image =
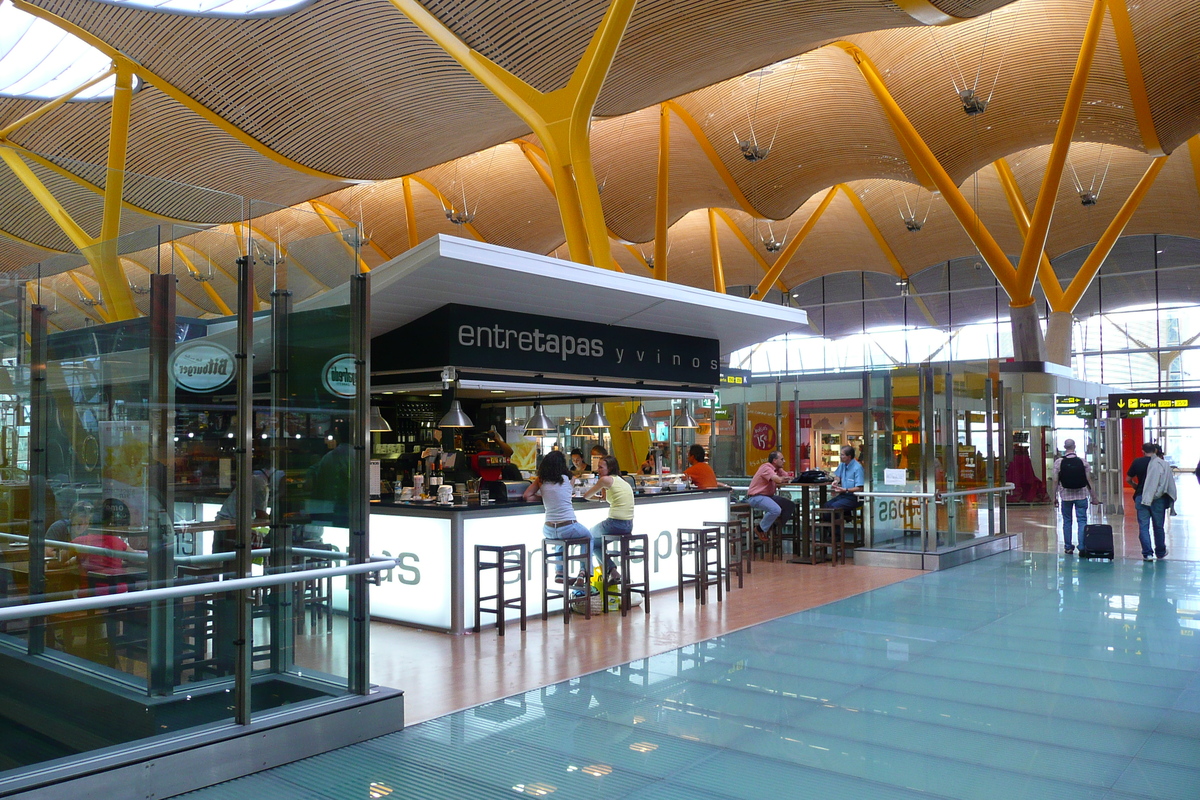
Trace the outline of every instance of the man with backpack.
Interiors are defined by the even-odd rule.
[[[1096,496],[1090,482],[1090,469],[1085,460],[1076,454],[1076,445],[1073,439],[1066,439],[1063,444],[1065,455],[1055,460],[1053,467],[1053,478],[1055,489],[1055,505],[1061,507],[1063,523],[1064,553],[1069,554],[1076,552],[1073,540],[1073,518],[1077,521],[1081,546],[1086,525],[1089,500],[1096,501]]]

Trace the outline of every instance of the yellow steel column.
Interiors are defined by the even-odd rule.
[[[1016,290],[1016,273],[1003,250],[984,226],[962,193],[891,95],[873,62],[858,46],[841,40],[835,44],[851,56],[903,142],[907,141],[913,157],[918,160],[913,169],[924,170],[944,199],[994,274],[1012,299]]]
[[[770,271],[771,267],[736,223],[723,208],[713,209],[718,217],[723,220],[734,235],[756,262],[765,274]],[[788,289],[782,282],[777,280],[774,287],[785,293]]]
[[[411,178],[405,175],[402,179],[405,212],[406,216],[406,226],[409,249],[416,247],[419,242],[418,233],[415,216],[415,209],[411,184]]]
[[[720,249],[716,215],[713,209],[707,209],[708,216],[712,262],[714,291],[721,294],[726,294],[726,285]]]
[[[668,228],[669,167],[670,143],[670,111],[664,103],[660,108],[660,123],[658,149],[655,219],[654,276],[658,280],[667,280]]]
[[[1030,217],[1018,184],[1005,158],[993,162],[1015,221],[1023,237],[1029,235]],[[1048,303],[1052,311],[1065,311],[1070,309],[1061,308],[1063,291],[1060,283],[1047,255],[1043,251],[1040,261],[1038,277]]]
[[[43,105],[21,118],[0,129],[0,140],[5,139],[19,128],[35,121],[51,111],[63,105],[80,93],[105,80],[113,75],[115,68],[111,68],[100,75],[57,98]]]
[[[119,260],[118,246],[129,129],[133,74],[128,63],[118,59],[116,63],[116,78],[112,103],[102,225],[99,240],[99,264],[94,264],[97,280],[115,320],[131,319],[140,315]]]
[[[528,124],[541,141],[549,163],[568,247],[573,261],[610,268],[614,266],[598,191],[590,159],[589,126],[596,99],[637,0],[612,0],[585,53],[565,87],[547,93],[538,90],[469,47],[416,0],[390,0],[393,4],[447,53]]]
[[[355,260],[360,273],[365,273],[371,270],[357,251],[347,242],[343,233],[345,229],[339,228],[330,217],[330,212],[335,211],[329,206],[313,201],[309,201],[310,206],[337,240],[350,257]],[[323,210],[322,205],[330,211]]]
[[[762,300],[773,283],[778,280],[791,259],[825,212],[838,192],[840,186],[836,185],[829,190],[816,209],[793,239],[779,254],[771,268],[760,282],[754,293],[751,295],[751,299]]]
[[[1103,23],[1106,0],[1094,0],[1093,6],[1051,150],[1018,265],[1015,286],[1016,294],[1012,296],[1012,305],[1019,306],[1033,304],[1032,289],[1045,245],[1061,179]]]
[[[1193,174],[1198,194],[1200,191],[1200,134],[1190,138],[1187,143],[1189,155],[1192,165]]]
[[[1155,158],[1103,234],[1065,291],[1063,300],[1064,310],[1073,311],[1097,273],[1126,226],[1167,161],[1166,155]]]
[[[1139,126],[1144,146],[1148,154],[1152,156],[1165,155],[1153,121],[1146,86],[1126,2],[1114,2],[1109,5],[1110,19],[1120,52],[1132,103]]]

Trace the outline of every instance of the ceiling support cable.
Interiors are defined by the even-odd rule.
[[[714,209],[717,216],[724,221],[731,231],[757,263],[764,273],[768,273],[771,267],[755,246],[736,223],[723,208]],[[785,293],[789,290],[780,280],[776,280],[774,287]]]
[[[905,149],[914,159],[913,168],[931,179],[935,188],[939,191],[982,257],[1012,301],[1017,295],[1016,271],[1003,250],[979,219],[975,211],[891,95],[876,67],[864,51],[852,43],[841,41],[833,44],[848,53],[854,61],[891,122]]]
[[[604,216],[590,152],[590,124],[597,97],[633,11],[635,0],[613,0],[566,86],[550,92],[541,92],[467,45],[416,0],[390,0],[397,8],[530,127],[544,146],[556,188],[556,196],[571,258],[574,262],[610,268],[613,264]]]
[[[438,189],[429,181],[416,175],[411,175],[411,179],[425,188],[436,197],[444,210],[448,209],[452,211],[457,211],[453,203]],[[462,225],[477,241],[484,242],[486,241],[471,222],[467,222]]]
[[[624,243],[624,247],[630,252],[639,263],[652,273],[654,268],[647,261],[642,253],[636,246],[631,243]]]
[[[1143,72],[1126,3],[1121,1],[1109,4],[1110,18],[1119,49],[1133,108],[1140,130],[1144,148],[1149,155],[1157,157],[1166,154],[1158,137],[1151,110]]]
[[[837,185],[846,195],[894,271],[896,275],[902,282],[907,292],[907,296],[911,297],[931,326],[937,327],[936,321],[923,299],[911,285],[911,278],[890,245],[857,194],[848,184],[843,183]]]
[[[93,306],[89,309],[60,290],[55,286],[52,278],[46,278],[44,283],[39,283],[39,291],[46,291],[52,293],[56,298],[60,298],[65,303],[73,308],[86,318],[101,323],[110,321],[100,313],[104,310],[99,306]],[[72,280],[79,280],[72,274]],[[82,284],[76,283],[77,288]]]
[[[726,285],[718,235],[716,214],[710,207],[707,211],[709,230],[713,277],[713,291],[720,294],[726,294]]]
[[[419,243],[419,240],[412,189],[412,180],[410,176],[404,176],[402,179],[402,184],[406,222],[406,229],[408,245],[409,249],[415,248]]]
[[[192,278],[200,282],[205,294],[223,316],[234,316],[234,312],[223,300],[211,285],[211,276],[205,277],[199,272],[189,257],[184,251],[183,246],[177,242],[172,242],[171,246],[176,256],[182,261]]]
[[[75,286],[79,294],[80,300],[87,301],[83,304],[95,310],[95,315],[99,317],[101,322],[109,322],[113,321],[109,312],[101,305],[100,300],[91,292],[78,275],[75,270],[68,270],[66,273],[71,281]]]
[[[548,160],[544,151],[535,145],[523,139],[516,139],[515,142],[553,197],[557,200],[553,177],[547,168]],[[606,230],[609,237],[620,242],[622,239],[606,226]],[[611,269],[618,272],[625,272],[613,258]]]
[[[95,246],[97,242],[84,231],[71,217],[67,211],[16,152],[6,147],[0,147],[0,156],[35,199],[88,261],[99,276],[99,255]],[[108,321],[112,321],[110,313],[97,304],[98,313]],[[127,292],[129,287],[122,280]],[[89,299],[94,300],[98,299],[89,295]]]
[[[660,123],[659,130],[655,214],[654,279],[666,281],[667,277],[667,265],[669,228],[668,211],[669,187],[670,125],[670,109],[663,103],[660,107]]]
[[[1093,248],[1064,292],[1061,309],[1054,310],[1073,311],[1096,275],[1138,207],[1167,161],[1166,155],[1155,158]]]
[[[1059,186],[1079,114],[1090,71],[1102,29],[1106,0],[1094,0],[1093,6],[1055,135],[1048,161],[1016,271],[1015,294],[1010,291],[1011,305],[1017,307],[1031,305],[1034,301],[1032,290],[1046,242]]]
[[[71,34],[117,61],[124,61],[142,81],[148,83],[239,142],[272,161],[306,175],[337,181],[344,181],[354,176],[338,175],[309,167],[291,159],[256,138],[199,102],[166,80],[127,56],[107,42],[84,29],[40,7],[23,0],[12,0],[14,6]]]
[[[350,224],[351,227],[362,227],[361,210],[360,202],[360,219],[357,224],[345,213],[340,209],[321,200],[315,199],[308,202],[320,215],[322,210],[328,214]],[[392,257],[378,245],[373,238],[366,236],[364,231],[365,244],[370,247],[385,261],[389,261]],[[345,228],[329,228],[333,231],[345,231]],[[304,271],[315,280],[319,280],[306,270]],[[331,221],[322,217],[328,227]]]
[[[1005,158],[999,158],[993,165],[997,172],[1009,206],[1022,237],[1027,237],[1030,225],[1030,215],[1015,176]],[[1038,279],[1048,303],[1052,311],[1070,310],[1062,308],[1063,289],[1047,254],[1042,251],[1038,273]]]
[[[370,271],[370,267],[365,263],[360,254],[350,243],[344,234],[346,230],[361,230],[351,220],[339,211],[331,206],[316,200],[310,200],[309,205],[347,253],[356,263],[359,273],[365,273]],[[339,227],[332,217],[336,217],[350,223],[354,226],[350,229]],[[312,273],[302,267],[301,268],[308,276],[316,280]],[[318,281],[325,288],[329,287],[322,282]],[[299,266],[293,258],[292,264]],[[282,245],[277,245],[282,253]],[[255,230],[252,225],[250,230]]]
[[[839,186],[835,185],[826,194],[816,209],[805,222],[801,229],[788,245],[780,252],[772,266],[761,280],[750,299],[763,300],[772,284],[776,282],[800,246],[806,239],[838,193]]]
[[[690,113],[675,101],[669,100],[662,103],[677,115],[689,130],[741,210],[754,218],[763,218],[762,214],[756,210],[741,189],[701,127]]]

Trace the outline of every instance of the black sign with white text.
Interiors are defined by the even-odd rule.
[[[637,379],[701,386],[716,386],[720,379],[720,357],[718,340],[608,325],[586,324],[567,319],[450,304],[393,331],[375,338],[372,344],[372,371],[383,372],[447,366],[518,371],[549,375],[564,374],[603,378]]]

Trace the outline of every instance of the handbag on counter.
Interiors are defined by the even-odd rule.
[[[800,472],[794,479],[793,483],[806,483],[810,484],[827,483],[832,482],[833,478],[821,470],[811,469]]]

